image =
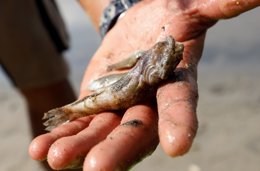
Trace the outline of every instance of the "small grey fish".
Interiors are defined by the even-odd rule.
[[[182,59],[182,56],[184,48],[183,44],[175,41],[172,36],[167,36],[164,41],[158,42],[148,50],[137,53],[118,63],[108,66],[109,70],[125,68],[128,68],[134,65],[127,73],[121,75],[117,81],[113,80],[111,84],[107,84],[103,87],[99,85],[97,90],[92,94],[85,97],[72,103],[59,108],[53,109],[44,114],[43,118],[48,120],[43,124],[46,126],[46,130],[51,130],[61,124],[69,122],[78,118],[107,111],[119,110],[126,109],[136,104],[143,102],[150,95],[155,96],[156,88],[173,73],[176,67]],[[110,76],[106,76],[106,77],[98,79],[95,84],[103,79],[108,80]],[[135,61],[130,65],[128,61]]]

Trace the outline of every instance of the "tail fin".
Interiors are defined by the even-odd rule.
[[[75,113],[72,111],[63,107],[59,108],[53,109],[44,114],[43,120],[48,120],[46,121],[45,121],[43,125],[46,126],[45,130],[50,131],[56,127],[64,123],[66,123],[76,119],[82,116],[78,115],[80,114]]]

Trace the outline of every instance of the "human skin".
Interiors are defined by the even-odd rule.
[[[125,111],[124,115],[118,115],[108,112],[81,118],[70,123],[58,127],[51,132],[40,136],[34,139],[31,144],[29,149],[29,153],[33,159],[38,160],[48,159],[49,165],[54,169],[60,169],[83,162],[83,170],[87,171],[92,170],[124,170],[146,155],[152,152],[159,142],[166,153],[171,156],[177,156],[185,154],[189,149],[196,134],[198,125],[196,115],[196,110],[198,97],[197,80],[197,65],[202,54],[204,40],[207,29],[213,25],[220,19],[231,18],[260,5],[260,1],[252,0],[239,0],[235,1],[231,0],[185,0],[143,0],[128,10],[125,16],[119,20],[103,39],[102,43],[90,62],[82,82],[80,98],[90,93],[86,88],[90,81],[106,74],[106,66],[119,60],[138,50],[144,50],[149,48],[157,41],[162,39],[167,35],[171,35],[178,41],[182,42],[185,47],[183,59],[176,69],[176,78],[175,83],[171,80],[167,83],[159,87],[156,96],[157,106],[145,104],[134,106]],[[92,5],[89,0],[82,0],[83,7],[88,11],[94,25],[97,28],[101,11],[103,10],[107,1],[96,0]],[[142,124],[135,126],[121,124],[132,120],[140,120]],[[96,7],[102,10],[94,10]]]

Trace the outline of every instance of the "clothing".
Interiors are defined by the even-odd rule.
[[[20,88],[28,88],[44,86],[63,80],[68,76],[68,67],[62,56],[61,52],[67,48],[68,44],[68,39],[64,24],[56,6],[51,0],[0,0],[0,63],[15,85]]]

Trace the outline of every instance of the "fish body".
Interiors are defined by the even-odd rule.
[[[121,75],[119,79],[108,85],[101,87],[92,94],[74,102],[65,106],[51,110],[44,114],[43,118],[48,120],[43,124],[46,126],[46,130],[51,130],[59,125],[76,119],[82,117],[107,111],[120,110],[126,109],[136,104],[143,102],[149,95],[154,96],[157,87],[172,74],[174,70],[181,60],[184,48],[182,44],[175,41],[172,36],[167,36],[164,41],[158,42],[148,50],[141,53],[137,53],[138,57],[136,63],[133,68],[126,73]],[[117,68],[124,68],[124,66],[118,66],[115,64],[108,67],[113,70],[112,66],[116,66]]]

